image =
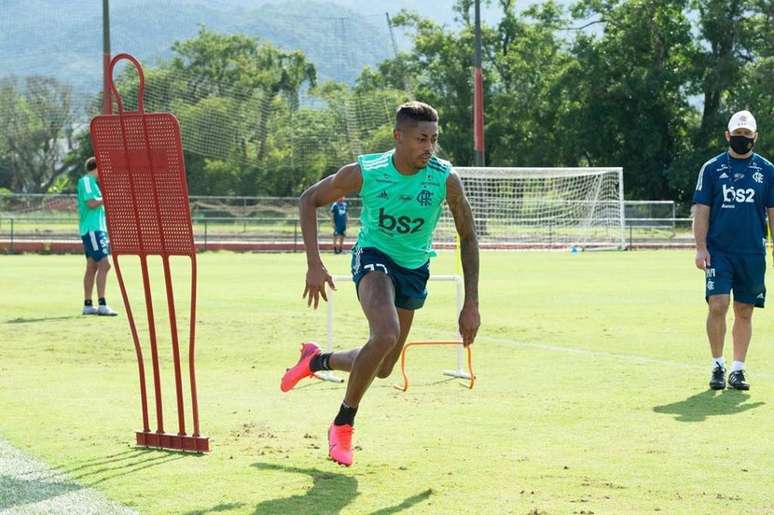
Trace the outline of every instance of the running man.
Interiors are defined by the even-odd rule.
[[[111,266],[109,258],[110,253],[105,214],[101,192],[98,185],[98,169],[95,157],[90,157],[85,164],[87,173],[78,180],[77,187],[77,200],[79,215],[79,229],[87,261],[83,282],[84,290],[84,305],[81,314],[88,315],[117,316],[116,312],[107,305],[105,297],[106,279]],[[93,306],[92,297],[95,280],[97,285],[98,301],[98,307]]]
[[[427,296],[426,283],[429,277],[429,259],[432,255],[432,237],[445,200],[452,212],[460,238],[465,290],[464,304],[458,320],[460,333],[465,346],[473,343],[480,324],[478,298],[479,254],[472,213],[460,179],[450,164],[434,156],[438,138],[438,115],[434,108],[421,102],[409,102],[397,108],[394,132],[395,148],[385,153],[365,155],[309,188],[300,198],[300,214],[308,265],[304,295],[308,305],[317,309],[320,297],[327,301],[325,284],[335,289],[334,281],[323,264],[318,247],[316,209],[344,196],[359,193],[362,200],[361,227],[357,242],[352,252],[352,272],[357,294],[370,328],[369,339],[362,347],[324,354],[315,343],[302,344],[300,360],[282,376],[281,390],[287,392],[301,380],[319,370],[336,370],[350,373],[345,396],[338,413],[328,431],[329,455],[336,463],[348,466],[353,462],[352,436],[355,416],[366,391],[375,377],[388,378],[409,334],[415,311],[422,307]]]
[[[747,391],[750,387],[745,374],[745,360],[752,333],[751,319],[754,307],[763,308],[766,294],[765,282],[766,258],[766,217],[770,226],[774,226],[774,165],[752,150],[758,137],[756,120],[749,111],[739,111],[731,117],[725,137],[729,144],[729,149],[705,163],[700,172],[694,196],[694,220],[693,229],[696,247],[695,266],[705,271],[705,297],[708,303],[706,328],[713,360],[709,387],[715,391],[726,388],[726,369],[723,352],[726,329],[726,316],[733,290],[734,323],[732,332],[734,359],[728,381],[730,388]]]

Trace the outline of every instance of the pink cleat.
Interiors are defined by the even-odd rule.
[[[341,465],[348,466],[352,465],[353,461],[352,440],[352,435],[354,430],[351,425],[339,425],[331,424],[328,434],[329,448],[329,457],[335,462]]]
[[[286,371],[281,380],[280,388],[282,392],[286,392],[292,389],[301,379],[312,376],[313,372],[310,367],[310,361],[322,351],[315,342],[308,342],[302,344],[300,351],[301,357],[297,363]]]

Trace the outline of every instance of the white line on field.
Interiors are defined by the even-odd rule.
[[[709,368],[709,357],[703,365],[695,364],[690,364],[654,358],[632,354],[597,351],[542,342],[530,342],[514,340],[514,339],[485,336],[478,339],[480,340],[503,344],[534,348],[556,352],[572,353],[592,357],[601,357],[637,363],[648,364],[654,364],[677,368],[692,369],[700,370]],[[774,374],[767,372],[753,369],[751,375],[756,378],[774,379]]]
[[[136,512],[110,501],[97,491],[82,486],[59,473],[55,473],[48,465],[23,453],[0,437],[0,513],[7,514],[71,513],[84,514],[136,514]]]

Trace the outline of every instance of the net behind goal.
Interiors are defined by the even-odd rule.
[[[562,249],[575,247],[581,249],[624,248],[623,168],[535,168],[461,167],[456,169],[464,184],[474,215],[481,248],[522,249]],[[453,220],[447,209],[436,233],[436,241],[453,241],[455,236]]]

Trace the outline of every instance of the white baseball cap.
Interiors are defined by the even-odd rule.
[[[755,119],[751,112],[746,110],[743,110],[735,113],[730,119],[728,123],[728,131],[733,132],[734,130],[742,128],[751,130],[753,132],[757,132],[757,124]]]

